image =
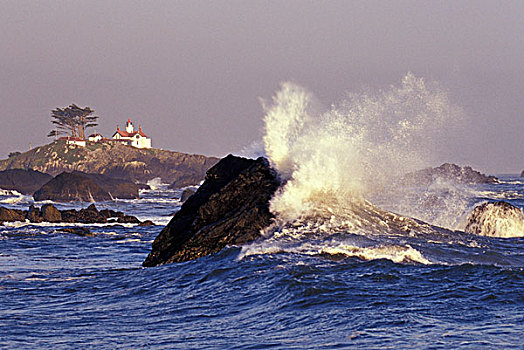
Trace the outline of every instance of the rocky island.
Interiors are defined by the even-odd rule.
[[[109,177],[144,183],[151,179],[159,177],[165,183],[169,183],[176,188],[200,183],[204,178],[206,170],[218,162],[219,158],[195,155],[151,148],[138,148],[116,142],[92,143],[87,142],[85,147],[69,144],[63,140],[58,140],[49,144],[21,153],[16,152],[7,159],[0,160],[0,170],[23,169],[29,169],[55,176],[65,172],[79,171],[85,173],[105,175]]]
[[[463,184],[497,183],[498,179],[493,176],[488,176],[473,169],[469,166],[461,167],[455,164],[445,163],[438,167],[432,169],[431,167],[410,173],[406,174],[402,179],[401,182],[406,185],[429,185],[438,180],[449,181],[454,183]]]

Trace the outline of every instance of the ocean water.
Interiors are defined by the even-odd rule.
[[[339,231],[332,229],[327,233],[317,227],[306,234],[302,227],[281,229],[266,239],[246,247],[229,247],[217,254],[192,261],[142,269],[141,264],[149,252],[153,240],[179,205],[177,198],[181,191],[159,189],[143,192],[140,200],[97,203],[99,208],[109,207],[161,223],[152,227],[87,225],[97,235],[89,237],[53,232],[61,225],[16,223],[0,227],[0,347],[4,349],[39,348],[69,349],[73,348],[232,349],[260,349],[411,348],[524,349],[524,238],[503,238],[476,236],[450,231],[401,234]],[[501,176],[502,184],[468,186],[470,206],[482,201],[503,199],[522,208],[524,204],[524,180],[515,176]],[[31,198],[4,191],[0,199],[3,206],[26,208]],[[59,207],[78,207],[86,204],[59,205]]]
[[[154,189],[142,192],[142,199],[97,203],[98,209],[109,208],[154,221],[158,226],[140,227],[132,225],[87,225],[96,235],[88,238],[54,231],[61,225],[15,223],[0,227],[0,348],[193,349],[385,349],[524,349],[524,222],[499,225],[494,238],[463,233],[467,217],[475,205],[487,201],[505,200],[524,209],[524,179],[516,176],[500,176],[501,183],[471,186],[437,181],[425,186],[402,186],[401,175],[430,165],[439,165],[448,155],[445,149],[454,128],[460,128],[464,115],[440,85],[408,74],[397,84],[382,90],[351,93],[341,101],[324,105],[313,94],[296,84],[284,83],[270,101],[263,102],[265,130],[263,140],[245,149],[246,153],[266,155],[285,183],[269,203],[276,220],[259,241],[242,247],[229,247],[216,254],[192,261],[149,268],[140,267],[151,248],[151,243],[178,208],[181,190],[169,190],[158,181],[150,182]],[[26,209],[33,198],[0,190],[0,205]],[[80,204],[57,204],[63,210]]]

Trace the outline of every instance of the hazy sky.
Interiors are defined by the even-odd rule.
[[[220,156],[237,151],[260,137],[263,126],[259,97],[270,98],[282,81],[291,80],[311,90],[328,106],[350,91],[364,87],[381,88],[398,83],[408,71],[430,80],[437,80],[450,91],[452,101],[462,107],[469,118],[463,129],[457,131],[445,160],[471,165],[486,172],[516,172],[524,169],[524,1],[324,1],[106,1],[10,1],[0,0],[0,116],[2,123],[0,156],[50,142],[46,135],[52,128],[50,110],[73,103],[92,107],[100,117],[98,131],[107,137],[130,117],[152,137],[154,147],[186,152]]]

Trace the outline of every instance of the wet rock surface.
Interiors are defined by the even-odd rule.
[[[15,190],[23,194],[31,195],[42,186],[53,178],[51,175],[37,171],[21,169],[9,169],[11,170],[0,171],[0,188],[6,190]]]
[[[126,199],[132,199],[139,198],[138,190],[138,186],[132,182],[126,180],[110,178],[104,175],[94,174],[87,174],[75,171],[70,173],[65,172],[58,175],[44,185],[33,194],[35,200],[40,201],[44,200],[63,201],[104,201],[111,200],[115,198]]]
[[[267,160],[263,158],[253,160],[228,155],[208,171],[204,182],[193,196],[188,198],[166,227],[162,230],[153,243],[151,252],[144,262],[143,266],[154,266],[167,263],[191,260],[220,251],[227,245],[238,245],[250,242],[260,237],[261,230],[270,224],[273,217],[269,210],[269,201],[279,186],[280,182],[275,171],[269,167]]]
[[[148,220],[143,223],[137,218],[133,216],[127,215],[121,212],[107,209],[99,211],[93,203],[85,209],[76,210],[72,209],[60,211],[51,204],[47,204],[39,208],[31,205],[27,211],[0,207],[0,222],[14,222],[18,221],[22,222],[26,220],[33,223],[47,222],[56,223],[124,223],[142,224],[145,226],[155,224]]]

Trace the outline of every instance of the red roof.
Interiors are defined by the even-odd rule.
[[[137,134],[138,134],[143,137],[148,137],[142,132],[141,128],[139,131],[135,131],[131,133],[126,132],[128,131],[117,130],[116,133],[123,137],[133,137]]]

